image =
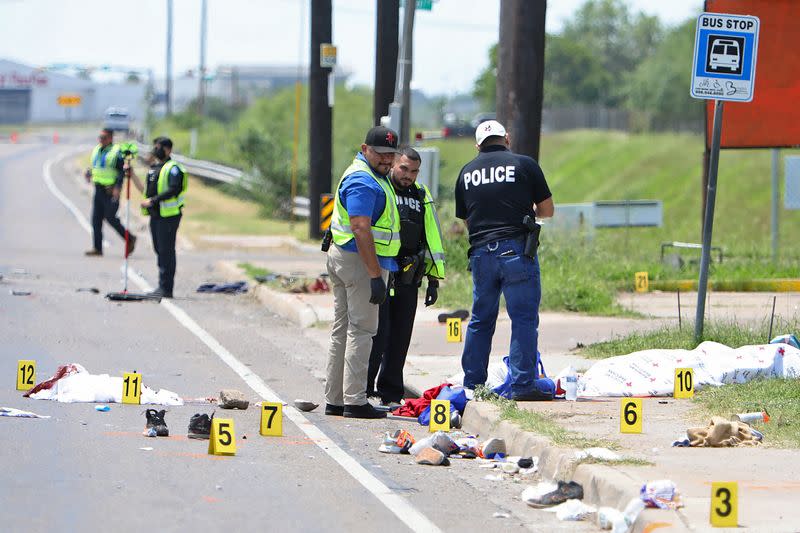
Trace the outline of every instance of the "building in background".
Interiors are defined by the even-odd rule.
[[[145,118],[147,82],[140,79],[131,79],[121,82],[102,83],[45,69],[0,59],[0,124],[79,122],[94,122],[103,120],[106,109],[110,107],[126,108],[134,120]]]

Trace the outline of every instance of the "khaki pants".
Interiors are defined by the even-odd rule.
[[[334,318],[331,334],[325,391],[326,402],[331,405],[362,405],[367,403],[366,392],[369,359],[372,345],[372,338],[377,332],[379,306],[370,303],[370,277],[358,253],[341,250],[337,245],[333,244],[328,252],[327,269],[333,286],[334,304]],[[388,280],[388,271],[381,269],[384,281]]]

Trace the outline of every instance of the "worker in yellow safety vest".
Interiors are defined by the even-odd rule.
[[[85,256],[94,256],[98,257],[103,255],[103,220],[107,221],[111,226],[121,237],[125,238],[125,229],[118,217],[119,201],[123,178],[124,156],[120,153],[119,146],[113,143],[113,129],[102,129],[98,137],[99,144],[93,149],[91,156],[91,167],[86,169],[85,176],[87,183],[94,183],[95,188],[92,212],[93,242],[93,248],[85,252]],[[130,233],[125,254],[126,256],[133,252],[136,242],[136,237]]]
[[[150,228],[159,271],[159,285],[150,295],[155,297],[172,298],[173,294],[176,269],[176,247],[177,231],[181,221],[185,195],[188,184],[188,176],[184,167],[171,158],[173,143],[167,136],[154,139],[152,153],[154,160],[148,170],[146,182],[142,185],[131,169],[130,174],[144,194],[145,199],[141,203],[142,213],[150,217]]]
[[[328,249],[327,266],[334,292],[334,319],[331,334],[325,391],[326,405],[325,414],[355,418],[385,418],[386,412],[375,409],[367,400],[366,391],[368,365],[373,338],[378,328],[378,306],[386,300],[389,272],[397,270],[396,257],[400,249],[400,219],[394,189],[386,176],[394,160],[398,142],[397,133],[390,129],[379,126],[369,130],[359,153],[344,172],[335,192],[330,230],[332,243]]]

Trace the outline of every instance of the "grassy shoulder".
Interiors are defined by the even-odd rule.
[[[644,332],[636,332],[626,336],[621,336],[608,341],[588,345],[579,351],[580,355],[590,358],[599,359],[628,354],[633,352],[652,349],[695,349],[698,343],[694,340],[694,324],[688,323],[680,329],[676,326],[667,326]],[[701,341],[712,341],[736,348],[748,345],[763,344],[769,342],[769,323],[745,323],[714,321],[704,323],[704,331]],[[785,331],[798,331],[799,321],[788,322],[777,319],[773,326],[773,335]]]
[[[800,379],[770,379],[752,381],[744,384],[732,384],[717,388],[709,388],[696,394],[694,401],[702,413],[708,416],[716,415],[728,418],[731,414],[767,410],[771,420],[767,423],[756,424],[755,427],[765,435],[765,444],[771,446],[800,448]]]

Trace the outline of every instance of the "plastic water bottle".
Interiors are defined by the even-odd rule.
[[[568,401],[577,401],[577,382],[578,378],[576,370],[571,366],[570,366],[564,378],[564,383],[563,387],[565,391],[565,399]]]

